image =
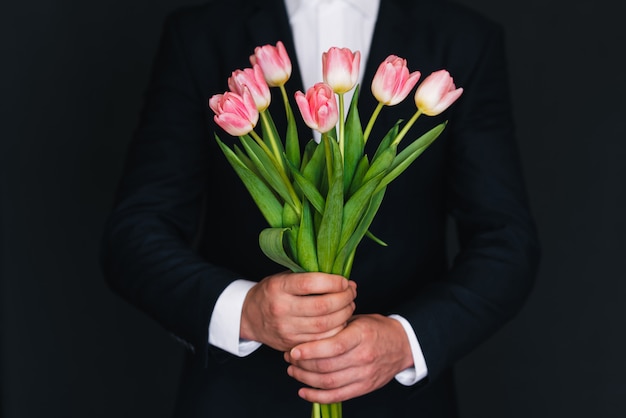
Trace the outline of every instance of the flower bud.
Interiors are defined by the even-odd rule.
[[[391,54],[380,65],[373,79],[371,87],[372,92],[375,98],[381,103],[388,106],[396,105],[405,99],[416,84],[421,74],[418,70],[410,74],[408,69],[406,60]]]
[[[258,64],[261,68],[265,79],[269,86],[275,87],[284,85],[291,76],[292,68],[291,62],[283,43],[279,40],[275,46],[267,45],[255,48],[255,53],[249,58],[253,65]]]
[[[259,114],[251,94],[248,89],[244,89],[243,96],[232,92],[228,92],[212,96],[209,101],[209,106],[215,114],[214,119],[215,123],[232,136],[242,136],[251,132],[258,122]]]
[[[357,84],[360,66],[360,51],[353,52],[347,48],[342,48],[332,47],[326,52],[322,54],[322,68],[324,81],[331,87],[334,92],[339,94],[344,93],[352,89]]]
[[[228,81],[229,90],[243,97],[244,90],[248,89],[255,103],[256,107],[260,112],[268,108],[271,101],[271,95],[268,84],[265,80],[260,66],[255,64],[253,68],[247,68],[243,70],[238,70],[234,71]]]
[[[295,95],[296,102],[304,121],[309,127],[322,133],[328,132],[336,126],[338,119],[338,109],[335,95],[331,87],[324,83],[319,82],[307,90],[306,95],[299,91]]]
[[[428,76],[420,85],[417,89],[415,95],[415,102],[419,110],[424,114],[431,116],[436,116],[444,111],[459,98],[463,91],[462,87],[457,89],[450,74],[445,70],[439,70]]]

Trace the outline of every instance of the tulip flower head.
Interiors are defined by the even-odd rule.
[[[421,74],[418,70],[409,74],[406,60],[391,54],[380,65],[372,81],[371,90],[375,98],[381,103],[388,106],[396,105],[405,99],[416,84]]]
[[[428,76],[420,85],[416,91],[415,96],[415,102],[419,110],[424,114],[430,116],[436,116],[444,111],[461,96],[463,89],[455,86],[453,79],[446,70],[439,70]]]
[[[278,41],[276,46],[268,45],[255,48],[254,55],[250,56],[250,61],[253,65],[258,64],[261,68],[265,79],[268,85],[272,87],[276,87],[284,85],[291,76],[292,68],[291,62],[283,43]]]
[[[353,88],[357,84],[360,66],[360,51],[353,52],[347,48],[342,48],[332,47],[326,52],[322,54],[322,66],[324,82],[328,84],[336,94],[340,94],[345,93]]]
[[[253,68],[247,68],[243,70],[238,70],[234,71],[228,81],[229,90],[243,97],[244,90],[248,89],[255,103],[256,107],[260,112],[268,108],[271,101],[271,95],[268,84],[265,80],[260,66],[258,64],[253,66]]]
[[[231,92],[227,92],[223,94],[217,94],[211,97],[209,101],[209,106],[215,114],[214,119],[215,123],[232,136],[242,136],[251,132],[258,122],[259,114],[251,94],[248,89],[244,89],[243,95]]]
[[[322,133],[328,132],[334,128],[338,120],[338,110],[336,98],[332,88],[328,85],[324,83],[317,83],[306,91],[306,95],[299,91],[295,95],[296,102],[304,121],[309,127]]]

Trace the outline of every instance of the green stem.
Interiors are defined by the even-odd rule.
[[[313,403],[312,408],[311,418],[321,418],[321,405],[318,403]]]
[[[339,136],[338,140],[339,144],[340,152],[343,157],[344,153],[345,128],[344,111],[344,96],[343,92],[338,94],[339,100],[339,132],[338,136]]]
[[[342,418],[342,402],[337,402],[339,403],[325,404],[313,403],[311,417],[314,418]]]
[[[365,130],[364,135],[364,143],[366,143],[373,127],[376,120],[384,105],[382,102],[378,102],[378,104],[371,116]]]
[[[407,133],[412,126],[422,113],[419,109],[416,112],[406,124],[392,143],[392,145],[398,145],[399,143]]]
[[[278,168],[280,165],[276,159],[275,155],[268,147],[261,137],[253,130],[248,134],[257,142],[257,143],[270,158],[275,164]]]
[[[330,188],[330,184],[332,177],[332,173],[333,173],[332,169],[333,165],[332,157],[332,153],[329,140],[329,137],[327,133],[323,133],[322,136],[322,140],[324,144],[325,149],[324,147],[326,162],[326,164],[328,180],[327,179]]]
[[[284,85],[280,85],[279,88],[281,92],[284,103],[285,108],[286,110],[287,116],[289,116],[289,112],[291,109],[290,103],[289,102],[288,95],[286,89]]]
[[[286,171],[279,161],[277,161],[274,155],[271,151],[267,146],[261,137],[253,130],[249,133],[252,137],[259,145],[273,162],[278,170],[281,179],[284,183],[293,202],[291,205],[297,216],[300,217],[301,212],[302,204],[290,180],[288,179]]]
[[[265,125],[267,134],[269,137],[269,141],[271,145],[275,159],[279,166],[282,171],[286,172],[286,168],[284,164],[283,157],[277,143],[278,139],[274,135],[268,115],[266,111],[262,111],[260,114],[262,122]]]

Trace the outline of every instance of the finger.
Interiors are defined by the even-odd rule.
[[[289,294],[301,296],[319,294],[332,293],[345,291],[348,287],[352,286],[349,281],[341,276],[337,275],[321,273],[303,273],[301,274],[294,274],[284,281],[284,291]]]
[[[317,373],[302,369],[293,365],[290,365],[287,370],[288,375],[304,384],[318,389],[329,390],[340,388],[356,382],[362,379],[359,373],[361,369],[357,367],[344,369],[329,373]]]
[[[328,404],[346,401],[370,392],[362,388],[364,384],[360,383],[346,386],[332,390],[323,390],[311,388],[302,388],[298,391],[298,395],[302,398],[312,403],[315,402],[322,404]]]
[[[308,342],[295,346],[290,352],[291,358],[296,361],[303,360],[330,358],[341,355],[357,347],[361,342],[361,335],[355,331],[357,329],[348,326],[338,334],[330,338],[317,341]]]
[[[313,317],[325,315],[345,309],[346,307],[354,305],[355,292],[349,287],[343,291],[319,295],[305,296],[297,296],[290,299],[292,305],[290,308],[294,315],[308,317]]]
[[[324,315],[313,317],[307,317],[295,316],[290,319],[288,332],[296,334],[303,334],[303,341],[316,340],[332,337],[345,327],[355,308],[355,304],[352,302],[341,310]]]

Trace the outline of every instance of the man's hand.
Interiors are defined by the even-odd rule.
[[[330,337],[344,328],[355,310],[356,284],[347,280],[341,276],[321,273],[282,273],[266,277],[249,291],[243,304],[240,333],[242,338],[260,342],[280,351],[287,351],[301,343]]]
[[[285,355],[285,360],[291,364],[288,368],[288,375],[311,387],[300,389],[299,396],[308,401],[326,404],[344,401],[369,393],[385,385],[399,372],[413,366],[413,360],[409,342],[402,325],[396,320],[379,315],[361,315],[353,318],[345,329],[330,338],[298,345]]]

